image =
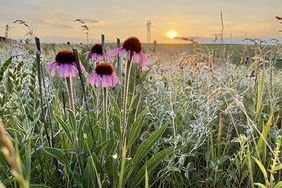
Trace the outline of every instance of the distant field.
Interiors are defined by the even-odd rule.
[[[200,53],[209,53],[214,54],[215,58],[219,58],[223,53],[225,56],[225,58],[229,59],[231,63],[238,65],[244,61],[247,56],[251,58],[255,55],[256,51],[256,45],[241,45],[237,44],[235,45],[227,44],[223,46],[219,44],[202,44],[198,45],[188,44],[158,44],[153,52],[154,46],[152,45],[144,44],[143,47],[145,51],[157,57],[162,65],[167,64],[176,63],[180,56],[186,54],[186,55]],[[78,44],[69,44],[71,45],[63,44],[42,44],[43,50],[47,51],[51,49],[53,50],[68,49],[76,48],[80,50],[85,49],[83,50],[89,49],[91,45],[83,44],[82,45]],[[0,49],[9,48],[15,41],[6,42],[0,41]],[[265,53],[270,50],[276,48],[276,46],[271,45],[269,46],[263,46],[261,49],[263,53]],[[105,45],[108,50],[116,48],[116,44],[111,43]],[[278,59],[276,63],[278,67],[282,60]],[[29,48],[34,49],[34,44],[30,45],[29,44]]]

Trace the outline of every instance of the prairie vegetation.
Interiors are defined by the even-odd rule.
[[[92,87],[88,82],[88,78],[98,64],[82,55],[92,47],[85,45],[63,45],[41,44],[40,65],[36,60],[36,50],[34,44],[27,45],[22,42],[0,44],[0,116],[1,120],[0,131],[1,152],[0,157],[0,187],[183,187],[282,187],[281,141],[282,121],[282,97],[281,74],[282,46],[277,44],[267,45],[254,44],[250,45],[158,45],[154,53],[151,45],[143,45],[143,53],[150,55],[150,62],[141,69],[138,63],[131,62],[131,71],[127,71],[130,63],[124,56],[113,56],[111,64],[121,83],[113,87]],[[77,48],[80,63],[84,66],[85,72],[72,78],[71,90],[65,78],[59,77],[57,71],[53,78],[48,71],[48,66],[55,58],[58,50]],[[107,53],[116,48],[116,44],[105,44]],[[72,99],[69,98],[72,90]]]

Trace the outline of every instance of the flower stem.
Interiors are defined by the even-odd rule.
[[[127,121],[127,109],[128,97],[129,83],[131,70],[132,64],[131,62],[132,56],[131,54],[130,60],[127,61],[126,69],[125,80],[124,94],[123,103],[123,108],[122,125],[123,125],[122,128],[122,135],[123,141],[126,137]]]
[[[68,94],[69,100],[69,104],[72,111],[74,111],[74,105],[73,98],[72,83],[71,77],[66,77],[66,80],[68,92],[69,96]]]
[[[125,138],[122,151],[122,155],[121,168],[119,179],[119,183],[118,188],[122,188],[123,186],[123,178],[125,169],[126,159],[126,155],[127,151],[126,151],[127,149],[126,140]]]
[[[108,128],[107,115],[107,88],[105,88],[107,87],[103,88],[103,101],[104,107],[103,105],[104,111],[103,109],[104,117],[104,122],[105,130],[109,129]]]

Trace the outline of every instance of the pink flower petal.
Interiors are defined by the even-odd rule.
[[[91,86],[94,86],[98,88],[99,86],[100,88],[100,75],[99,75],[94,72],[90,75],[88,82],[89,80],[89,84],[90,82]]]
[[[96,62],[100,62],[103,58],[103,56],[99,54],[98,53],[96,60]]]
[[[87,59],[92,52],[90,51],[88,51],[84,53],[85,58]]]
[[[139,60],[139,56],[135,51],[133,54],[133,62],[137,64],[141,63],[139,62],[140,58]]]
[[[118,48],[114,50],[109,53],[110,56],[115,56],[121,53],[124,49],[122,48]]]
[[[76,65],[77,64],[71,64],[70,67],[70,72],[73,77],[78,75],[79,71],[78,73],[78,69]]]
[[[97,74],[96,75],[94,79],[95,86],[97,87],[97,88],[101,86],[101,76]]]
[[[49,63],[48,71],[50,76],[53,77],[54,77],[56,69],[57,69],[58,65],[59,64],[55,61]]]
[[[107,87],[111,87],[112,85],[111,76],[109,75],[103,75],[102,78],[102,86],[103,88]]]
[[[127,56],[126,58],[129,62],[131,59],[131,51],[128,50],[127,52]]]
[[[58,69],[58,73],[59,77],[64,77],[64,64],[61,64]]]
[[[83,74],[85,71],[85,69],[83,65],[82,64],[81,62],[80,64],[80,68]]]
[[[120,80],[118,76],[117,76],[115,72],[113,72],[111,76],[113,84],[113,87],[120,84]]]
[[[142,52],[139,53],[140,59],[140,65],[141,69],[146,65],[149,63],[149,57],[145,54]]]
[[[105,59],[110,62],[112,62],[111,56],[109,54],[105,54]]]
[[[97,55],[98,54],[94,53],[92,55],[92,60],[96,62],[97,60]]]
[[[123,50],[125,51],[123,51],[119,54],[120,56],[121,57],[125,59],[127,59],[127,51]]]
[[[65,66],[64,71],[64,77],[71,77],[73,73],[72,71],[72,67],[71,66],[73,65],[69,64],[64,64],[64,68]]]

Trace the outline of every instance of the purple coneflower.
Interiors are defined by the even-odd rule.
[[[115,87],[115,86],[120,84],[120,81],[118,77],[114,71],[113,66],[112,68],[111,64],[104,62],[100,62],[96,67],[94,71],[90,76],[89,79],[89,83],[93,86],[97,87],[97,88],[102,86],[104,88],[111,87]]]
[[[104,59],[111,62],[111,58],[106,52],[103,56],[103,48],[101,44],[95,44],[91,49],[91,50],[84,53],[85,58],[89,58],[89,56],[93,58],[92,59],[94,62],[98,62]]]
[[[112,56],[114,56],[119,54],[122,58],[123,57],[129,61],[133,60],[134,63],[139,64],[139,65],[142,69],[147,63],[148,65],[149,60],[148,56],[143,53],[142,51],[142,47],[141,43],[138,38],[134,37],[131,37],[124,41],[124,42],[122,47],[114,50],[109,54]]]
[[[123,96],[123,104],[122,125],[122,137],[124,142],[126,140],[127,120],[127,106],[128,100],[127,102],[128,97],[129,83],[131,71],[132,61],[140,66],[141,70],[146,64],[148,64],[149,60],[148,56],[143,53],[142,51],[142,47],[141,43],[139,39],[135,37],[131,37],[127,39],[126,39],[123,44],[121,48],[118,48],[114,50],[109,54],[112,56],[119,55],[124,58],[127,59],[127,62],[125,70],[125,82]]]
[[[57,53],[55,60],[49,63],[49,69],[48,69],[50,76],[54,77],[55,73],[55,72],[58,68],[58,73],[59,77],[73,77],[77,76],[79,72],[78,71],[74,54],[71,50],[62,50]],[[80,67],[82,72],[85,72],[85,70],[82,64],[80,62]]]

